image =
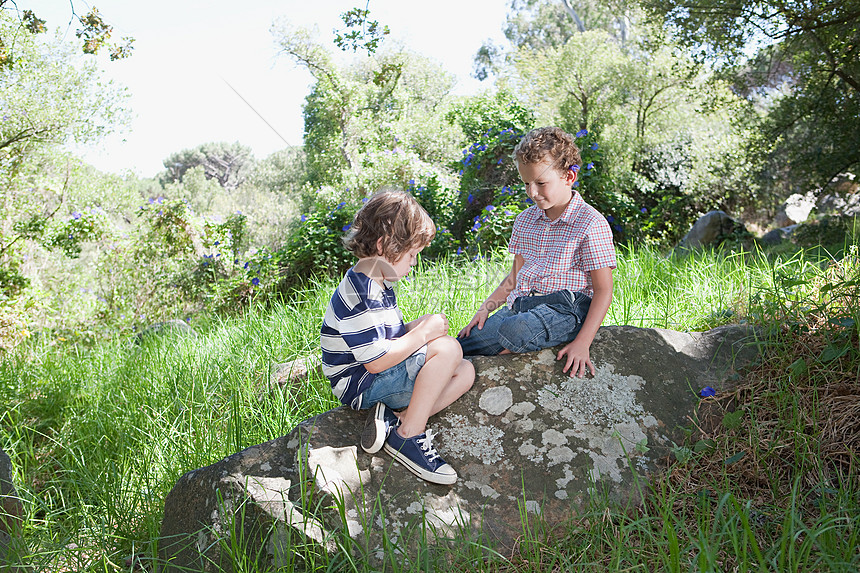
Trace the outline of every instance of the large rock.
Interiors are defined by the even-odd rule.
[[[679,250],[692,250],[717,244],[733,233],[746,232],[744,225],[737,221],[721,210],[715,210],[702,215],[693,225],[688,233],[683,237],[678,246]]]
[[[12,467],[10,458],[6,452],[0,449],[0,570],[4,571],[18,561],[16,554],[22,545],[21,529],[24,508],[12,480]]]
[[[784,227],[778,227],[764,234],[759,240],[760,245],[774,246],[784,242],[790,240],[792,233],[800,226],[796,224],[797,225],[791,225]]]
[[[806,221],[812,211],[816,206],[816,196],[814,192],[808,192],[805,194],[796,193],[789,196],[778,210],[774,219],[774,225],[778,228],[791,226]]]
[[[860,192],[856,191],[852,193],[834,193],[823,195],[819,198],[816,208],[817,212],[822,215],[835,215],[852,216],[860,214]]]
[[[438,434],[437,449],[460,474],[455,486],[436,486],[418,479],[383,453],[368,455],[356,445],[366,415],[341,406],[302,423],[287,436],[250,448],[182,477],[167,497],[159,551],[167,571],[233,571],[235,559],[263,561],[266,567],[291,561],[294,547],[307,542],[325,551],[348,550],[373,562],[398,551],[413,557],[418,537],[474,539],[507,553],[522,533],[521,519],[538,515],[551,526],[567,520],[596,493],[619,501],[634,500],[674,444],[683,441],[683,431],[696,411],[699,390],[707,385],[719,389],[733,372],[756,356],[751,328],[724,326],[702,334],[626,327],[602,327],[591,348],[598,374],[592,378],[570,378],[562,372],[554,350],[518,355],[474,358],[477,375],[473,389],[429,423]]]

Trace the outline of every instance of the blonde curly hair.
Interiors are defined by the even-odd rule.
[[[574,137],[558,127],[544,127],[531,130],[523,137],[514,149],[514,156],[517,162],[527,164],[539,163],[549,157],[552,167],[562,174],[575,166],[577,171],[581,165],[581,158],[580,151],[574,141]]]

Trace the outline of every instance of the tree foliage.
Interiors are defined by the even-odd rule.
[[[713,0],[642,0],[651,14],[670,25],[683,43],[695,49],[699,55],[740,76],[739,84],[746,94],[768,104],[769,112],[765,125],[770,139],[776,142],[773,158],[776,164],[790,164],[794,185],[822,186],[840,172],[860,165],[860,24],[860,1],[817,0],[810,2],[795,0],[740,0],[729,3]],[[749,60],[751,48],[759,48]]]
[[[252,150],[248,147],[237,142],[232,143],[220,142],[210,142],[172,154],[162,162],[167,170],[162,179],[162,183],[181,182],[186,172],[195,167],[201,167],[207,179],[213,179],[224,189],[233,190],[243,183],[253,169],[255,163]]]
[[[304,148],[307,159],[309,184],[316,188],[327,186],[350,189],[360,195],[366,195],[383,185],[393,184],[405,187],[409,179],[442,175],[438,165],[455,152],[459,133],[444,119],[455,78],[430,60],[405,51],[384,50],[344,65],[336,63],[330,51],[308,30],[293,27],[283,20],[273,30],[282,53],[309,70],[316,80],[304,104],[305,127]]]
[[[109,51],[110,60],[124,59],[131,56],[133,50],[134,38],[126,36],[119,41],[110,41],[113,34],[113,26],[106,22],[97,8],[93,6],[85,15],[79,15],[76,11],[74,0],[69,3],[72,18],[77,21],[80,26],[75,32],[76,37],[82,40],[82,51],[86,54],[96,54],[106,47]],[[21,29],[33,34],[45,33],[48,29],[46,21],[40,18],[30,9],[20,11],[14,0],[0,0],[0,11],[17,16]],[[10,46],[14,45],[16,34],[14,30],[4,29],[0,35],[0,65],[7,63],[9,56]]]
[[[334,44],[344,51],[352,50],[352,53],[362,49],[370,54],[376,51],[380,43],[390,31],[387,25],[380,25],[377,20],[370,20],[369,1],[364,9],[356,7],[340,15],[345,27],[341,30],[335,30]]]
[[[568,0],[511,0],[503,32],[514,51],[510,52],[489,40],[485,41],[474,58],[474,76],[482,81],[491,75],[501,73],[509,58],[516,50],[538,51],[562,47],[577,34],[589,31],[602,31],[609,35],[620,47],[625,48],[634,36],[634,23],[639,13],[634,3],[623,0],[602,1],[582,0],[575,2]]]
[[[125,92],[101,80],[93,62],[81,62],[70,46],[57,42],[43,42],[26,29],[7,11],[0,11],[0,38],[14,38],[9,58],[0,69],[0,186],[3,190],[0,206],[0,261],[8,274],[18,267],[18,251],[26,241],[44,241],[47,246],[60,246],[52,237],[56,228],[66,225],[62,218],[85,212],[85,208],[102,206],[83,195],[74,174],[78,168],[76,160],[66,159],[60,148],[63,143],[95,141],[123,123],[127,117],[122,107]],[[72,235],[71,241],[85,240],[84,234]],[[74,254],[74,245],[62,249]]]

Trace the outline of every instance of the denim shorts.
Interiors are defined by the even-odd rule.
[[[376,374],[369,388],[363,392],[361,404],[362,409],[373,407],[376,403],[381,402],[390,408],[396,410],[406,408],[409,404],[417,375],[425,363],[427,347],[425,344],[417,351],[400,363],[390,368]]]
[[[482,329],[473,327],[468,337],[458,339],[463,349],[464,356],[485,355],[495,355],[506,349],[516,353],[529,352],[564,344],[573,340],[581,328],[591,303],[591,298],[585,293],[562,290],[546,295],[538,295],[518,297],[510,308],[504,306],[488,317]]]

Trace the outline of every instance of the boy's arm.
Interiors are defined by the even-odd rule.
[[[407,333],[400,338],[392,339],[389,349],[385,354],[374,360],[363,365],[371,373],[378,373],[398,364],[407,358],[424,345],[436,338],[447,335],[449,326],[448,321],[443,313],[423,316],[407,324]]]
[[[500,284],[486,300],[480,305],[479,309],[468,324],[457,335],[459,338],[468,337],[473,327],[477,326],[481,330],[489,314],[505,304],[508,296],[516,286],[516,278],[525,261],[521,255],[515,254],[511,272],[502,280]]]
[[[570,368],[570,377],[576,375],[581,378],[585,373],[587,367],[594,376],[595,369],[590,359],[590,346],[607,313],[612,300],[613,288],[613,277],[612,268],[606,268],[596,269],[590,272],[594,294],[585,320],[582,327],[574,340],[561,349],[557,356],[557,360],[561,360],[566,354],[567,358],[563,371],[567,372]]]

